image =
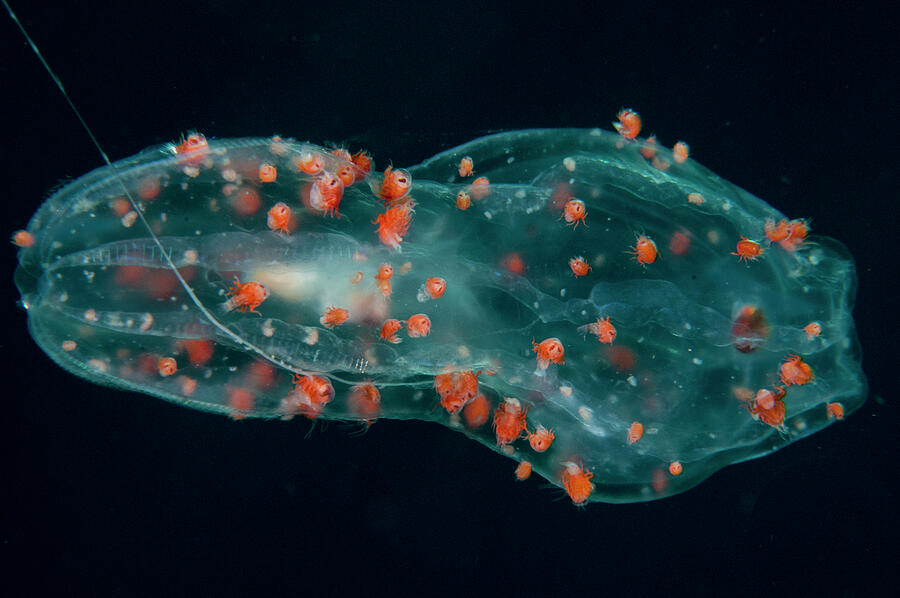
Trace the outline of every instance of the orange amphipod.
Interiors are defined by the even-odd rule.
[[[789,354],[785,359],[780,368],[780,377],[783,383],[787,385],[803,385],[809,383],[815,378],[811,368],[800,356]]]
[[[424,314],[416,314],[407,319],[407,333],[412,338],[416,338],[428,336],[431,326],[431,322],[428,316]]]
[[[586,262],[582,256],[577,256],[569,259],[569,264],[570,268],[576,277],[586,276],[592,269],[590,265]]]
[[[635,139],[639,134],[642,126],[642,122],[638,113],[631,109],[621,109],[617,115],[618,122],[612,123],[617,132],[623,137],[627,139]]]
[[[173,148],[174,152],[179,155],[206,152],[209,147],[207,139],[201,133],[195,132],[190,132],[187,136],[183,136],[177,145]]]
[[[809,231],[809,225],[807,221],[802,219],[792,220],[788,225],[789,235],[778,243],[785,250],[791,252],[795,251],[800,245],[804,243]]]
[[[537,357],[538,367],[543,370],[548,368],[550,362],[558,364],[564,364],[564,348],[560,340],[556,338],[549,338],[539,343],[532,342],[533,346],[533,352],[537,353]]]
[[[679,476],[683,471],[683,467],[680,461],[673,461],[669,463],[668,469],[669,473],[674,476]]]
[[[486,177],[477,177],[472,183],[469,188],[472,199],[479,201],[485,198],[490,192],[490,180]]]
[[[563,217],[568,225],[572,225],[575,229],[579,223],[586,225],[586,208],[584,202],[575,198],[570,198],[566,203],[564,207]]]
[[[349,317],[349,313],[347,309],[331,306],[326,311],[320,318],[320,323],[327,328],[333,328],[346,322]]]
[[[684,163],[688,159],[689,155],[689,148],[688,144],[682,141],[678,141],[673,148],[673,158],[676,163]]]
[[[529,478],[532,472],[532,466],[530,462],[526,461],[521,461],[517,466],[515,470],[515,475],[518,480],[523,481]]]
[[[459,176],[465,178],[473,175],[474,169],[474,162],[472,158],[468,156],[464,156],[461,160],[459,164],[458,169]]]
[[[274,232],[279,232],[285,234],[290,234],[290,226],[292,213],[289,207],[284,202],[278,202],[267,213],[267,227]]]
[[[379,391],[373,384],[367,382],[352,386],[347,399],[348,406],[353,413],[361,418],[368,427],[375,421],[379,413],[381,400]]]
[[[275,182],[277,178],[277,170],[275,166],[271,164],[267,163],[262,163],[259,167],[258,174],[260,181],[264,183],[268,183]]]
[[[409,191],[411,184],[411,177],[408,171],[401,169],[394,169],[390,165],[384,172],[384,177],[377,195],[386,203],[399,199],[406,195]]]
[[[588,332],[597,336],[599,342],[606,344],[610,344],[615,340],[617,333],[616,329],[610,321],[610,317],[600,319],[588,325]]]
[[[754,419],[777,429],[783,430],[783,425],[786,413],[786,409],[784,399],[786,392],[783,387],[774,387],[774,390],[766,389],[760,389],[752,400],[745,407]]]
[[[361,180],[370,174],[373,166],[373,160],[365,150],[361,150],[351,156],[351,162],[357,167],[356,176],[356,180]]]
[[[468,428],[473,429],[481,427],[489,420],[491,404],[484,395],[479,393],[463,408],[463,418]]]
[[[628,430],[627,436],[627,440],[629,444],[633,444],[637,442],[642,438],[644,431],[643,425],[639,422],[633,422]]]
[[[338,208],[343,196],[344,188],[344,183],[334,174],[329,172],[325,172],[318,176],[310,190],[310,206],[316,210],[335,217],[339,217]]]
[[[561,477],[561,481],[568,495],[576,506],[583,506],[587,501],[594,488],[594,484],[590,481],[593,477],[593,473],[589,472],[585,472],[582,464],[574,462],[565,462],[564,469]]]
[[[826,409],[827,415],[829,419],[843,420],[845,414],[843,405],[838,402],[832,402],[826,404]]]
[[[539,425],[535,431],[530,433],[526,431],[527,437],[531,448],[537,452],[542,453],[549,449],[549,448],[555,439],[555,433],[551,430]]]
[[[393,267],[390,264],[384,263],[379,266],[379,269],[374,277],[376,284],[384,296],[390,296],[392,288],[390,281],[393,275],[394,271]]]
[[[468,371],[455,371],[435,376],[434,386],[441,398],[440,404],[449,414],[454,414],[476,398],[478,391],[478,383],[477,378],[481,371],[476,372]]]
[[[459,209],[464,211],[471,207],[471,198],[469,194],[464,191],[460,191],[457,195],[456,200],[456,207]]]
[[[230,298],[226,304],[226,310],[236,309],[241,312],[249,311],[257,314],[256,309],[268,296],[268,290],[260,283],[256,282],[240,283],[239,279],[235,277],[235,281],[227,293]]]
[[[27,231],[23,230],[19,230],[13,234],[12,241],[16,246],[24,248],[31,247],[35,244],[36,240],[33,234]]]
[[[431,277],[426,280],[424,287],[424,291],[428,298],[435,299],[442,297],[446,290],[447,284],[443,278],[437,277]]]
[[[645,235],[639,235],[635,244],[630,253],[635,256],[636,261],[643,266],[655,262],[658,256],[658,250],[654,241],[649,237]]]
[[[494,418],[493,425],[498,445],[503,446],[513,442],[521,436],[522,432],[526,430],[526,420],[529,407],[522,408],[521,402],[517,398],[506,397],[494,412]]]
[[[177,364],[175,358],[170,357],[159,358],[157,366],[160,376],[167,377],[172,375],[177,372]]]
[[[739,256],[739,261],[756,261],[758,257],[763,254],[764,250],[758,242],[752,240],[742,236],[736,247],[737,251],[730,254]]]
[[[402,328],[402,323],[396,319],[389,319],[384,322],[380,331],[380,337],[389,342],[396,344],[401,342],[401,339],[395,334]]]
[[[786,219],[782,219],[776,224],[774,219],[768,218],[765,223],[764,228],[766,237],[773,243],[782,241],[786,239],[790,236],[790,231],[788,222]]]
[[[822,328],[820,323],[814,321],[806,325],[803,329],[807,336],[808,341],[813,339],[821,334]]]
[[[383,213],[378,215],[373,223],[378,225],[376,231],[382,243],[394,249],[398,249],[410,226],[413,211],[411,202],[408,202],[392,208]]]

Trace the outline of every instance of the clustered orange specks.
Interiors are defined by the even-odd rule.
[[[244,312],[249,311],[257,314],[256,308],[259,307],[268,296],[268,292],[264,285],[258,282],[254,282],[240,283],[239,279],[235,278],[235,281],[226,294],[231,297],[226,307],[230,309],[236,309],[240,312]]]
[[[333,328],[346,322],[349,318],[349,312],[347,309],[333,306],[330,306],[320,318],[320,323],[327,328]]]
[[[642,125],[641,119],[638,113],[632,109],[623,109],[618,112],[617,116],[618,122],[612,123],[617,132],[623,137],[627,139],[635,139],[640,133]]]
[[[576,506],[583,506],[588,500],[594,489],[594,484],[590,481],[593,477],[593,473],[585,471],[583,465],[579,462],[570,461],[563,464],[564,468],[561,477],[561,482],[565,490],[569,497]]]
[[[569,265],[571,270],[576,277],[582,277],[587,275],[592,269],[590,265],[586,262],[582,256],[577,256],[569,259]]]
[[[567,224],[576,228],[579,223],[586,225],[586,208],[583,201],[575,198],[569,198],[564,207],[563,216]]]
[[[527,413],[530,406],[523,408],[520,401],[516,398],[506,397],[494,412],[494,416],[493,425],[498,446],[503,446],[511,443],[518,439],[526,429],[527,423]]]
[[[645,266],[656,261],[658,254],[658,250],[654,241],[649,236],[641,234],[637,237],[636,244],[631,250],[631,254],[634,255],[636,260],[640,265]]]
[[[558,338],[547,338],[540,343],[536,343],[532,340],[533,350],[537,355],[537,361],[539,369],[547,369],[549,363],[564,364],[564,348],[561,342]]]
[[[435,376],[434,386],[440,397],[441,406],[450,414],[455,414],[475,398],[478,393],[478,377],[482,371],[477,372],[467,371],[455,371]]]
[[[759,243],[746,237],[741,237],[741,240],[737,242],[736,252],[732,252],[731,255],[735,255],[739,257],[739,261],[756,261],[758,257],[763,254],[764,250]]]

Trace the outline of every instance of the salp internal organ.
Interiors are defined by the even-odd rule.
[[[370,172],[367,157],[279,138],[206,140],[195,134],[182,144],[154,148],[80,178],[49,197],[22,234],[17,281],[34,339],[62,368],[100,384],[139,391],[196,409],[242,418],[349,420],[368,426],[383,418],[437,421],[519,462],[518,476],[534,471],[567,491],[574,501],[633,502],[685,491],[725,465],[759,457],[821,429],[863,404],[866,389],[851,312],[855,291],[855,269],[846,248],[830,238],[806,235],[806,222],[789,219],[756,197],[654,143],[598,130],[527,130],[486,136],[436,156],[406,171]]]

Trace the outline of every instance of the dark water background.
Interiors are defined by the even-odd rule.
[[[794,217],[811,217],[815,231],[841,239],[856,257],[860,281],[856,316],[871,388],[868,403],[846,421],[764,459],[727,468],[685,494],[659,502],[575,509],[555,491],[513,482],[511,462],[436,425],[380,422],[361,438],[336,424],[308,435],[308,423],[239,422],[176,407],[145,396],[103,389],[63,373],[31,343],[12,283],[14,248],[4,253],[7,317],[3,325],[2,510],[0,514],[0,558],[8,569],[2,584],[22,595],[60,593],[202,595],[465,591],[469,593],[632,595],[867,595],[895,581],[892,553],[898,549],[897,375],[897,35],[891,20],[866,4],[804,12],[739,7],[697,13],[681,3],[639,7],[545,4],[534,12],[510,6],[490,10],[457,3],[411,9],[295,2],[254,5],[226,0],[124,7],[122,2],[15,3],[20,16],[113,160],[195,129],[216,137],[282,135],[368,148],[381,164],[408,165],[487,132],[534,127],[607,127],[619,107],[635,107],[665,143],[685,138],[699,162]],[[9,232],[22,227],[52,187],[101,165],[87,137],[9,19],[0,17],[3,220]]]

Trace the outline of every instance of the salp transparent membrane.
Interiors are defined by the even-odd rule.
[[[639,154],[643,145],[600,130],[528,130],[488,136],[440,154],[411,169],[414,217],[398,251],[380,243],[373,220],[386,209],[374,193],[381,175],[371,175],[345,190],[337,219],[308,207],[312,177],[298,168],[298,157],[313,151],[331,172],[349,164],[320,146],[279,139],[210,140],[208,151],[178,156],[169,145],[152,149],[79,178],[50,197],[28,225],[37,243],[21,250],[16,278],[34,339],[62,368],[101,384],[139,391],[190,407],[237,417],[289,418],[294,373],[324,376],[334,385],[335,396],[315,418],[371,422],[378,418],[438,421],[516,460],[532,462],[534,470],[558,486],[566,463],[577,462],[594,474],[592,501],[631,502],[671,495],[695,485],[725,465],[767,454],[831,423],[825,404],[840,401],[847,414],[863,404],[865,385],[851,312],[855,289],[855,269],[846,248],[834,240],[813,235],[794,252],[767,245],[762,258],[747,265],[731,254],[741,236],[764,240],[764,221],[785,216],[691,160],[678,164],[666,149],[656,149],[669,168],[661,170]],[[528,407],[527,426],[553,428],[557,439],[545,453],[534,452],[525,438],[500,447],[489,420],[477,427],[439,407],[434,377],[447,371],[479,372],[478,387],[494,408],[508,396]],[[740,394],[779,384],[778,368],[788,354],[800,355],[816,374],[813,383],[788,388],[783,430],[754,420]],[[770,331],[757,351],[736,350],[735,317],[747,305],[763,313]],[[228,290],[235,279],[261,282],[270,294],[254,313],[229,309]],[[390,318],[405,320],[421,312],[432,322],[430,335],[411,339],[403,328],[398,345],[380,338],[381,323]],[[564,363],[539,369],[531,341],[557,337],[566,349]],[[289,236],[268,229],[266,212],[279,201],[290,206],[297,221]],[[639,233],[654,239],[661,255],[653,264],[640,265],[631,252]],[[462,157],[473,157],[476,174],[491,181],[483,198],[456,171]],[[359,408],[351,387],[367,381],[374,385],[382,398],[376,410]],[[573,196],[587,204],[586,222],[573,227],[562,218],[564,201]],[[585,326],[607,316],[618,329],[614,344],[602,344]],[[350,320],[331,329],[319,322],[330,305],[348,309]],[[373,278],[382,262],[394,266],[390,297],[385,297]],[[446,279],[444,296],[423,302],[422,286],[428,277]],[[594,268],[586,277],[575,277],[567,262],[578,255]],[[260,183],[258,167],[265,162],[278,168],[275,182]],[[156,365],[166,355],[175,359],[178,372],[163,377]],[[626,439],[632,422],[641,422],[646,432],[636,444]],[[472,207],[463,211],[455,204],[460,190],[472,193]],[[822,325],[821,335],[810,337],[802,328],[814,320]],[[685,470],[678,477],[667,474],[668,463],[678,460]],[[174,264],[193,296],[171,270]],[[147,226],[171,258],[169,263]]]

